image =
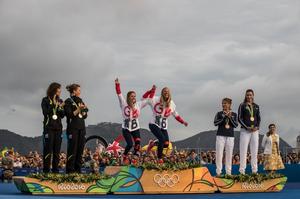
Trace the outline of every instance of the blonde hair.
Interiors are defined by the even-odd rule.
[[[164,87],[161,91],[160,103],[161,103],[163,107],[170,107],[171,101],[172,100],[171,97],[170,89],[168,87]],[[163,93],[167,88],[169,91],[169,96],[167,100],[165,98],[164,100]]]

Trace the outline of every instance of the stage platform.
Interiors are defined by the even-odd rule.
[[[0,183],[0,199],[45,199],[68,198],[81,198],[88,199],[92,198],[109,199],[132,199],[130,198],[139,199],[151,199],[155,198],[160,199],[199,199],[199,198],[203,199],[207,198],[218,199],[232,199],[236,198],[251,199],[271,199],[294,198],[300,198],[300,183],[287,183],[285,187],[281,192],[271,193],[242,193],[228,194],[230,193],[223,194],[219,193],[213,194],[191,194],[185,195],[181,194],[171,195],[103,195],[91,196],[93,195],[85,196],[59,196],[55,195],[51,196],[44,196],[24,195],[17,189],[13,183]]]
[[[203,167],[195,165],[196,167],[191,167],[180,170],[157,170],[131,166],[110,166],[106,167],[103,173],[98,175],[94,174],[61,174],[57,175],[53,174],[37,174],[27,177],[13,177],[17,189],[26,194],[30,193],[34,195],[93,195],[97,194],[102,195],[109,194],[120,195],[137,194],[204,194],[221,192],[224,193],[269,192],[278,192],[282,191],[287,181],[287,177],[280,174],[268,175],[262,174],[235,176],[223,176],[222,178],[212,177],[207,167]]]

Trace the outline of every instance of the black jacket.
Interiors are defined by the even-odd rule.
[[[79,103],[84,103],[81,98],[74,96],[72,96],[65,101],[65,107],[64,107],[67,119],[67,131],[69,130],[84,129],[85,127],[85,119],[87,118],[87,114],[83,115],[82,119],[81,117],[80,119],[79,114],[75,116],[74,116],[73,112],[77,109],[76,104],[79,105]],[[88,111],[87,109],[86,111]]]
[[[260,126],[261,118],[260,113],[260,109],[258,105],[254,103],[253,104],[253,113],[254,121],[251,121],[250,119],[251,115],[248,108],[246,107],[251,107],[246,103],[241,103],[239,107],[238,113],[238,117],[239,123],[240,123],[242,128],[247,129],[252,128],[250,127],[255,127],[259,128]]]
[[[238,125],[237,114],[233,112],[231,113],[231,117],[226,116],[223,111],[221,111],[217,113],[214,120],[214,125],[217,126],[218,126],[217,135],[221,136],[234,137],[234,127],[235,129]],[[227,121],[225,120],[228,120],[228,123],[230,127],[231,128],[227,129],[225,127]]]
[[[42,100],[41,105],[42,111],[44,118],[43,123],[44,131],[47,130],[53,130],[62,131],[62,127],[63,128],[61,120],[65,115],[64,109],[58,107],[57,110],[56,115],[58,116],[57,120],[53,120],[52,118],[53,114],[53,110],[55,107],[55,106],[48,97],[44,97]]]

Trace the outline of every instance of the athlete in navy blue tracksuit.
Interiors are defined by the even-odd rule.
[[[59,98],[61,93],[61,84],[54,82],[48,88],[47,92],[47,96],[42,99],[41,105],[44,118],[43,123],[43,144],[44,142],[43,149],[43,172],[50,172],[51,164],[51,158],[52,160],[52,172],[58,173],[59,155],[61,146],[62,138],[62,124],[61,120],[65,115],[63,107],[64,106],[63,101]]]
[[[81,173],[82,160],[82,156],[86,140],[85,138],[86,134],[85,119],[87,118],[87,114],[88,110],[86,106],[80,97],[81,92],[79,84],[73,84],[66,87],[69,92],[70,92],[71,96],[65,102],[65,111],[67,118],[67,130],[68,140],[67,159],[66,172],[69,173],[78,172],[76,173]]]

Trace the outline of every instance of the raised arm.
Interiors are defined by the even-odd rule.
[[[155,94],[156,88],[155,84],[154,86],[153,84],[152,88],[144,93],[140,102],[138,103],[140,103],[140,107],[143,108],[148,104],[150,104],[150,102],[153,98]]]
[[[142,97],[142,99],[148,99],[148,98],[152,99],[154,97],[156,89],[156,87],[154,84],[151,89],[147,91],[146,91]]]
[[[115,87],[116,93],[118,96],[119,101],[120,105],[120,107],[126,103],[124,98],[121,92],[120,84],[118,78],[116,78],[115,83]]]

